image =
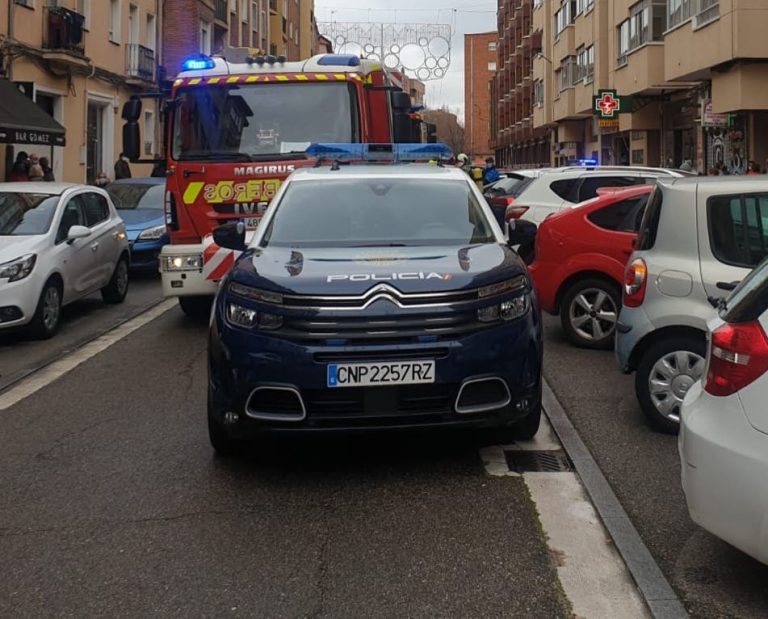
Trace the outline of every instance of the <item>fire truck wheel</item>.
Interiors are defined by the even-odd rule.
[[[179,297],[179,304],[185,315],[196,321],[207,321],[210,315],[213,298],[209,296],[190,296],[188,297]]]

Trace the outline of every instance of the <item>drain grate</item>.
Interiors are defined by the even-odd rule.
[[[505,455],[510,471],[519,473],[532,472],[568,472],[573,470],[570,462],[565,452],[561,450],[547,451],[521,450],[506,450]]]

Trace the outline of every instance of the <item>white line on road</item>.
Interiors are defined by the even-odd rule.
[[[78,366],[157,318],[177,305],[175,299],[168,299],[109,332],[101,336],[79,349],[33,374],[0,396],[0,411],[6,410],[46,386],[55,381]]]
[[[559,580],[576,616],[586,619],[612,617],[619,617],[623,619],[648,618],[650,614],[623,561],[617,552],[575,473],[567,472],[528,472],[521,475],[510,470],[504,453],[505,449],[546,451],[561,450],[562,447],[546,417],[542,415],[542,422],[538,435],[531,441],[505,446],[486,447],[479,452],[488,474],[495,476],[520,476],[524,479],[536,508],[546,537],[546,542],[555,562]]]

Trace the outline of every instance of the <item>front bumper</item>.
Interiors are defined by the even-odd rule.
[[[42,289],[42,284],[34,270],[29,276],[17,282],[8,282],[4,279],[0,284],[0,330],[24,326],[31,321],[35,313]]]
[[[681,462],[681,480],[691,518],[700,526],[763,563],[768,563],[768,486],[765,481],[768,476],[768,436],[752,427],[747,419],[739,396],[714,397],[704,391],[698,382],[689,391],[682,407],[680,432],[678,444]]]
[[[197,296],[214,296],[218,288],[218,281],[207,279],[202,268],[196,270],[178,271],[169,271],[164,268],[164,257],[199,256],[202,265],[203,248],[201,244],[185,244],[175,245],[169,244],[162,247],[160,255],[160,269],[162,286],[164,297]]]
[[[543,262],[535,259],[534,261],[528,268],[542,310],[552,314],[557,314],[557,305],[556,301],[558,284],[552,276],[556,271],[558,265]]]
[[[211,326],[209,345],[209,381],[211,412],[220,424],[226,412],[236,412],[238,421],[225,427],[232,436],[246,437],[266,431],[290,432],[309,431],[347,431],[377,429],[397,429],[442,426],[496,427],[510,425],[538,407],[540,403],[542,350],[540,319],[537,312],[531,311],[516,321],[457,339],[420,344],[387,344],[346,346],[312,345],[233,329],[223,322],[219,310]],[[435,383],[422,385],[327,388],[327,365],[331,363],[413,360],[435,360]],[[302,418],[289,421],[251,417],[246,411],[249,398],[255,389],[262,386],[281,387],[299,393],[306,413]],[[503,380],[509,392],[509,400],[495,409],[479,412],[456,412],[456,400],[462,385],[468,380],[491,377]]]
[[[629,373],[635,370],[635,361],[632,354],[641,340],[655,329],[642,307],[632,308],[623,306],[619,314],[615,337],[615,352],[616,358],[622,372]]]
[[[159,257],[163,247],[167,244],[167,240],[145,241],[132,240],[130,243],[130,268],[133,270],[140,270],[144,271],[148,270],[159,271]]]

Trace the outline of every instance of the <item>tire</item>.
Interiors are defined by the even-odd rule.
[[[213,299],[213,297],[205,296],[189,296],[178,298],[179,304],[184,314],[195,321],[202,322],[207,321],[210,315]]]
[[[42,340],[51,338],[58,330],[60,324],[62,295],[62,288],[60,283],[54,279],[49,279],[44,286],[33,317],[28,326],[28,331],[33,338]]]
[[[208,401],[208,413],[207,415],[209,438],[210,443],[217,455],[221,457],[232,457],[240,455],[245,452],[247,445],[246,441],[234,439],[229,435],[221,424],[216,420],[216,416],[213,408],[211,391],[209,386]]]
[[[705,364],[706,348],[705,339],[688,335],[665,338],[651,345],[644,353],[638,365],[635,378],[635,389],[642,411],[655,429],[670,434],[676,434],[679,430],[680,406],[687,390],[702,376]]]
[[[621,304],[620,288],[616,283],[600,278],[584,278],[570,285],[564,292],[560,306],[560,317],[563,330],[568,340],[577,347],[595,349],[609,349],[613,347],[615,329]]]
[[[121,304],[125,299],[129,285],[129,266],[127,257],[123,255],[119,259],[111,278],[108,284],[101,289],[101,294],[104,301],[110,304]]]

